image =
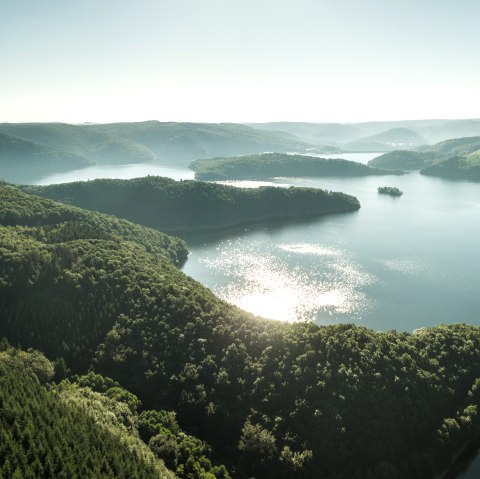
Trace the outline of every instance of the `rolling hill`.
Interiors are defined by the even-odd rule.
[[[203,230],[222,229],[235,226],[249,225],[270,221],[277,221],[338,212],[354,211],[360,208],[357,198],[341,193],[336,193],[310,188],[283,188],[265,187],[248,189],[195,181],[177,181],[167,178],[149,176],[130,180],[99,180],[44,186],[32,186],[20,187],[26,192],[92,210],[116,215],[137,223],[171,233],[180,233]]]
[[[361,138],[352,142],[347,143],[344,148],[350,151],[366,151],[366,152],[395,150],[400,148],[405,149],[411,149],[426,143],[426,139],[411,129],[403,128],[392,128],[372,136]]]
[[[12,135],[44,145],[83,156],[96,163],[105,164],[118,164],[141,163],[152,161],[156,156],[144,146],[127,139],[111,135],[83,125],[73,125],[61,123],[33,123],[7,124],[0,124],[0,132]]]
[[[28,181],[39,177],[48,174],[76,169],[92,165],[94,162],[83,156],[72,152],[64,151],[0,132],[0,178],[7,181],[18,182]]]
[[[402,171],[389,171],[370,167],[361,163],[340,159],[328,159],[302,155],[271,153],[256,155],[249,155],[227,158],[216,158],[194,161],[189,167],[195,171],[196,180],[219,181],[232,179],[241,180],[247,180],[268,179],[276,177],[312,177],[345,176],[349,177],[358,176],[402,174]]]
[[[259,153],[267,151],[289,151],[302,150],[311,145],[290,134],[258,130],[244,125],[228,123],[213,124],[201,123],[182,123],[150,121],[137,123],[123,123],[88,126],[86,128],[108,133],[116,136],[129,139],[145,146],[155,153],[160,162],[187,162],[199,158],[206,158],[218,155],[234,155],[250,153]]]

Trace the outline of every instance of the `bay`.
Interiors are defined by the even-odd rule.
[[[421,176],[417,171],[403,176],[351,178],[279,178],[268,184],[284,186],[304,186],[344,192],[357,196],[363,206],[358,212],[324,217],[291,223],[265,225],[219,234],[205,235],[188,238],[191,253],[184,267],[185,272],[209,287],[220,297],[255,314],[286,321],[309,320],[319,324],[351,322],[378,330],[393,329],[411,331],[419,327],[461,322],[480,325],[480,299],[478,284],[478,265],[480,261],[480,184],[465,182],[453,182]],[[401,198],[394,198],[377,193],[377,186],[397,186],[405,193]],[[244,182],[227,182],[239,186],[245,186]],[[248,182],[250,188],[256,182]]]

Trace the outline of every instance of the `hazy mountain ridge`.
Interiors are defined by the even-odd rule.
[[[9,134],[44,145],[85,156],[96,163],[113,164],[139,163],[152,161],[156,156],[144,146],[127,139],[110,135],[95,129],[95,127],[90,128],[85,126],[62,123],[16,123],[0,124],[0,131]]]
[[[0,123],[0,133],[17,139],[16,151],[13,139],[9,148],[0,152],[0,177],[12,181],[25,182],[57,172],[80,168],[96,164],[122,164],[145,163],[156,161],[168,165],[186,164],[196,158],[206,158],[217,155],[232,155],[273,151],[287,151],[304,150],[312,145],[290,134],[274,132],[262,131],[240,124],[225,123],[219,124],[183,123],[149,121],[134,123],[94,124],[74,125],[63,123]],[[31,171],[15,171],[7,168],[7,164],[18,160],[19,154],[24,154],[16,164],[20,167],[31,165],[26,156],[28,142],[36,144],[30,146],[30,150],[37,149],[35,154],[42,157],[43,162],[37,162],[38,166]]]
[[[368,152],[375,151],[382,151],[396,149],[399,147],[406,149],[414,148],[426,143],[426,139],[411,129],[398,127],[386,130],[380,133],[351,142],[344,145],[344,148],[349,151],[364,151]]]
[[[408,129],[425,138],[427,143],[433,143],[452,138],[480,135],[480,119],[461,119],[457,120],[443,119],[384,121],[372,122],[344,123],[322,123],[288,122],[256,123],[248,123],[253,127],[264,130],[273,130],[293,133],[307,141],[317,144],[330,143],[341,147],[350,142],[367,138],[379,134],[388,130],[397,128]]]
[[[46,173],[52,173],[86,167],[95,163],[93,161],[79,154],[54,148],[41,144],[4,133],[0,132],[0,177],[5,180],[12,181],[23,178],[34,178]]]
[[[86,128],[93,128],[136,141],[148,147],[156,154],[159,161],[165,162],[173,160],[185,161],[214,156],[220,154],[235,155],[249,153],[257,153],[267,151],[291,151],[299,148],[303,149],[311,145],[291,134],[283,132],[267,131],[263,132],[245,125],[232,123],[187,123],[149,121],[136,123],[120,123],[90,126]]]
[[[435,176],[454,179],[462,179],[479,181],[480,177],[479,171],[480,147],[480,137],[475,137],[457,138],[440,142],[430,146],[422,146],[415,151],[407,150],[399,150],[384,154],[369,161],[367,165],[391,169],[421,170],[421,173],[430,176]]]

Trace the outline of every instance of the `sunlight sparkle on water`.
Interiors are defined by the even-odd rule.
[[[367,307],[367,300],[360,288],[374,279],[354,265],[345,252],[324,247],[318,244],[282,244],[272,248],[268,241],[258,241],[256,245],[249,244],[250,249],[247,253],[242,241],[239,239],[233,242],[224,242],[220,244],[216,258],[201,261],[206,267],[231,278],[228,283],[213,289],[223,299],[257,315],[287,321],[323,319],[328,320],[332,314],[358,314]]]

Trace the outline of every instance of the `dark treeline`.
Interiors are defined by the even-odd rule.
[[[37,228],[30,230],[30,234],[40,239],[45,243],[62,242],[74,239],[104,239],[132,241],[141,246],[148,252],[164,256],[177,265],[182,263],[186,260],[188,253],[186,243],[182,240],[148,228],[108,215],[87,211],[48,200],[31,196],[10,185],[0,182],[0,225],[7,226],[24,226]]]
[[[382,187],[378,187],[377,190],[378,193],[381,194],[397,197],[403,195],[403,193],[399,188],[395,187],[384,186]]]
[[[376,157],[368,162],[369,166],[378,168],[398,170],[398,169],[405,170],[419,170],[435,161],[435,152],[422,152],[407,150],[396,150]]]
[[[36,350],[22,351],[12,347],[3,339],[0,343],[0,450],[0,479],[33,479],[41,478],[70,479],[97,478],[154,479],[230,479],[230,475],[224,466],[212,464],[210,447],[204,442],[185,433],[178,424],[175,413],[171,411],[143,409],[140,400],[113,380],[91,372],[86,375],[63,379],[68,372],[64,360],[52,363]]]
[[[210,444],[218,461],[226,464],[234,478],[357,478],[433,478],[464,444],[479,434],[480,333],[477,327],[459,325],[422,329],[412,334],[393,332],[379,333],[351,325],[320,327],[310,323],[288,324],[257,318],[216,298],[210,291],[180,272],[165,255],[151,253],[133,239],[72,237],[53,241],[40,235],[40,220],[33,228],[10,224],[0,228],[0,257],[1,335],[25,347],[36,347],[80,374],[92,365],[98,373],[111,377],[139,397],[146,408],[175,410],[181,427]],[[162,429],[162,417],[145,413],[139,434],[150,443],[151,449],[178,471],[182,448],[178,440],[169,441]],[[65,208],[4,186],[1,207],[10,196],[9,208],[19,225],[26,224],[26,218],[39,217],[37,210]],[[208,462],[196,456],[189,462],[196,461],[208,470]],[[22,207],[15,211],[16,197]],[[88,382],[96,383],[95,375]]]
[[[215,158],[195,161],[189,166],[195,173],[195,179],[213,181],[234,179],[241,180],[269,179],[275,177],[330,177],[334,176],[345,177],[350,177],[376,175],[404,174],[402,171],[384,170],[377,168],[373,168],[357,162],[340,159],[328,159],[309,156],[277,153],[265,153],[256,155],[250,155],[227,158]]]
[[[432,176],[456,180],[461,180],[480,181],[480,149],[476,156],[454,156],[432,164],[421,170],[421,174],[428,176]]]
[[[37,352],[28,353],[11,349],[0,353],[0,479],[80,479],[89,478],[158,479],[163,478],[174,479],[175,475],[168,471],[141,442],[128,434],[126,428],[115,428],[111,425],[107,428],[107,421],[100,421],[85,412],[81,405],[65,399],[66,393],[61,398],[57,389],[42,385],[38,379],[49,380],[53,374],[53,368],[48,361]],[[102,419],[110,419],[105,408]]]
[[[264,187],[247,189],[194,181],[178,181],[161,177],[145,177],[131,180],[102,179],[86,182],[81,182],[44,186],[28,186],[22,187],[24,191],[91,210],[113,214],[144,225],[169,232],[215,229],[281,219],[286,219],[357,210],[361,206],[355,197],[341,193],[330,192],[311,188],[286,188]]]
[[[442,141],[433,145],[424,146],[417,149],[420,151],[397,150],[380,156],[369,161],[368,165],[383,168],[421,170],[420,173],[427,176],[433,176],[451,179],[480,181],[480,137],[472,137],[458,138]]]

